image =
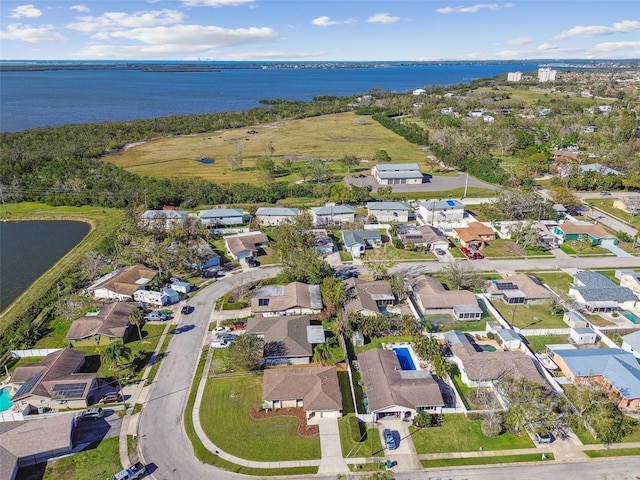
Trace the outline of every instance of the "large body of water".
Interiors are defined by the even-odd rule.
[[[538,63],[507,63],[429,64],[342,68],[247,68],[239,64],[232,68],[222,68],[216,72],[167,72],[112,68],[76,70],[0,71],[0,131],[6,132],[73,123],[89,123],[159,117],[175,114],[203,113],[242,110],[260,106],[260,99],[282,99],[311,101],[315,96],[326,95],[346,96],[365,93],[377,88],[385,91],[404,92],[433,85],[449,85],[469,82],[475,79],[486,78],[512,71],[532,72],[537,69]]]
[[[90,225],[84,222],[74,221],[18,221],[14,222],[0,222],[0,312],[8,306],[36,279],[50,268],[85,237],[90,232]]]

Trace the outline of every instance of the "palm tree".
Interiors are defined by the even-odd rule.
[[[142,308],[138,307],[132,311],[129,315],[129,321],[131,325],[135,325],[137,327],[139,338],[139,340],[142,340],[141,330],[141,326],[144,325],[144,312]]]
[[[313,359],[314,363],[318,363],[322,365],[327,365],[332,363],[332,354],[330,349],[326,342],[316,345],[314,350]]]
[[[102,350],[100,354],[101,362],[110,365],[114,365],[118,367],[123,366],[122,361],[129,361],[132,353],[130,348],[125,345],[121,343],[112,343]]]

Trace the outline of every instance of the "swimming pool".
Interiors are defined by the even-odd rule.
[[[640,324],[640,320],[636,315],[631,312],[622,310],[620,313],[623,316],[633,323],[636,324]]]
[[[407,347],[397,347],[393,349],[398,359],[400,366],[402,370],[417,370],[412,357],[410,349]]]
[[[0,390],[0,413],[9,409],[13,406],[13,402],[11,400],[11,396],[10,398],[9,393],[11,389],[10,387],[7,387]]]

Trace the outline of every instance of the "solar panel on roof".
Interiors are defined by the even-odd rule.
[[[455,206],[455,202],[451,200],[448,200],[446,201],[447,205],[448,205],[452,207]]]
[[[406,235],[405,238],[409,240],[418,240],[422,239],[422,235]]]
[[[518,286],[510,282],[507,282],[503,283],[497,283],[496,285],[499,290],[514,290],[518,289]]]
[[[38,374],[37,374],[28,381],[23,384],[19,389],[14,396],[15,397],[19,397],[28,392],[31,391],[31,390],[41,377],[43,375],[40,373]]]
[[[81,396],[85,389],[87,384],[85,383],[62,383],[54,385],[52,390],[57,394],[62,397],[69,397],[76,398]]]

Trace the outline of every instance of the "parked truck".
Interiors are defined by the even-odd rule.
[[[146,472],[146,466],[140,462],[138,462],[128,468],[121,471],[114,475],[110,480],[130,480],[142,478]]]

